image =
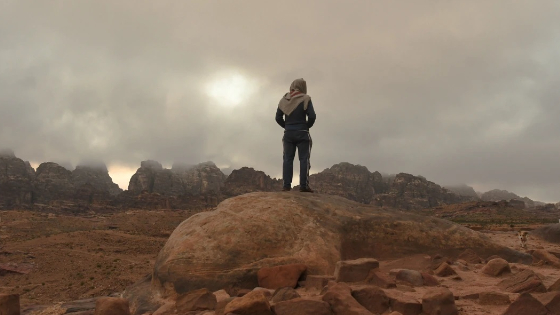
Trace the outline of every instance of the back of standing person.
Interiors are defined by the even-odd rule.
[[[290,87],[290,91],[283,96],[278,105],[276,116],[276,122],[284,129],[283,144],[283,191],[290,191],[292,182],[293,172],[293,162],[297,148],[300,165],[300,192],[314,192],[309,186],[310,154],[311,156],[312,141],[309,129],[315,124],[316,116],[310,96],[307,93],[307,88],[306,81],[301,78],[293,81]]]

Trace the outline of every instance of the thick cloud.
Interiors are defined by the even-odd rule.
[[[501,188],[544,201],[560,201],[560,146],[559,101],[560,67],[560,5],[556,0],[532,2],[446,1],[372,1],[349,4],[339,1],[278,2],[237,1],[38,1],[0,0],[0,147],[11,147],[19,157],[33,161],[67,161],[75,165],[83,160],[105,160],[111,169],[135,169],[141,160],[154,159],[170,166],[175,161],[190,163],[212,160],[222,167],[253,166],[277,177],[280,173],[282,131],[273,120],[277,102],[294,78],[305,77],[319,117],[313,133],[312,171],[319,171],[341,160],[365,165],[372,170],[421,174],[441,184],[468,183],[481,190]]]

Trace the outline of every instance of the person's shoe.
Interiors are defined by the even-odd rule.
[[[300,190],[300,192],[314,193],[314,192],[311,188],[307,187],[301,187]]]
[[[291,188],[289,187],[284,187],[283,186],[282,191],[291,191]]]

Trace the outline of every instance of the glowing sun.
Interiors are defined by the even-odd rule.
[[[241,104],[254,90],[249,80],[241,74],[236,73],[234,74],[229,74],[217,76],[217,77],[209,82],[206,87],[206,94],[220,105],[226,107],[235,107]]]

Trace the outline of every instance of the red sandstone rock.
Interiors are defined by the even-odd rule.
[[[206,289],[201,289],[197,290],[191,291],[177,297],[176,304],[176,308],[179,313],[183,313],[191,311],[214,310],[216,306],[217,302],[216,296],[213,293]]]
[[[413,286],[423,286],[424,282],[423,283],[423,278],[420,272],[415,270],[412,270],[404,269],[399,271],[396,275],[396,280],[404,282]]]
[[[297,293],[297,291],[296,290],[290,287],[286,287],[278,289],[277,289],[272,296],[271,302],[276,303],[293,299],[302,297]]]
[[[355,282],[364,281],[368,276],[371,270],[379,268],[379,263],[376,259],[370,258],[359,258],[361,259],[341,261],[337,262],[334,275],[337,282]]]
[[[559,279],[553,283],[548,289],[548,291],[560,291],[560,279]]]
[[[306,271],[307,267],[302,264],[292,264],[288,265],[284,265],[272,267],[265,267],[260,269],[257,274],[259,286],[270,289],[276,289],[286,287],[290,287],[295,288],[297,284],[298,280],[302,274]]]
[[[479,293],[479,297],[478,298],[479,304],[484,305],[509,305],[511,302],[509,296],[509,295],[497,292],[481,292],[483,293]]]
[[[427,315],[457,315],[458,312],[452,292],[449,289],[441,287],[443,288],[436,288],[428,290],[422,299],[422,306],[423,312]]]
[[[402,294],[397,292],[390,292],[392,293],[386,292],[390,300],[392,310],[399,312],[404,315],[418,315],[422,313],[422,303],[416,299]]]
[[[365,282],[371,284],[375,285],[382,288],[392,288],[396,287],[396,285],[395,280],[386,274],[376,269],[372,269],[374,270],[371,270],[367,277]]]
[[[373,286],[369,286],[361,288],[352,291],[352,296],[363,306],[369,311],[375,314],[379,314],[383,313],[389,309],[390,305],[390,301],[385,292],[381,289],[377,287]]]
[[[323,301],[299,298],[286,301],[280,302],[272,306],[273,314],[280,315],[333,315],[331,308],[329,304]]]
[[[241,297],[235,299],[227,304],[224,310],[224,314],[231,313],[242,315],[273,315],[268,300],[262,292],[257,291],[253,291]]]
[[[350,288],[348,285],[341,283],[337,283],[329,287],[327,292],[323,295],[322,299],[330,305],[333,312],[337,315],[373,315],[365,308],[357,301],[352,297]]]
[[[438,280],[433,276],[425,272],[423,272],[421,273],[423,280],[423,282],[425,286],[437,286],[440,284]]]
[[[547,315],[548,311],[544,305],[529,293],[524,293],[517,298],[506,310],[502,315]]]
[[[0,314],[3,315],[20,315],[20,302],[19,295],[17,294],[0,294]]]
[[[96,300],[96,304],[95,311],[94,315],[130,315],[129,303],[127,299],[112,297],[101,297]]]
[[[512,272],[509,265],[508,262],[503,259],[499,258],[496,258],[491,260],[482,268],[481,272],[487,275],[496,277],[506,273]]]
[[[551,292],[540,295],[536,295],[535,297],[546,307],[549,312],[549,315],[560,315],[560,292]]]
[[[536,249],[538,250],[533,251],[532,255],[536,261],[543,261],[545,264],[553,266],[557,268],[560,268],[560,259],[545,250],[541,249]]]
[[[334,276],[316,275],[307,275],[306,279],[305,288],[311,288],[315,289],[322,290],[323,288],[330,280],[335,280]]]
[[[468,263],[474,264],[478,264],[483,263],[483,259],[479,256],[471,249],[467,249],[458,256],[458,259],[461,259],[467,262]]]
[[[444,262],[440,264],[440,265],[434,272],[435,275],[442,277],[446,277],[450,276],[457,275],[457,274],[453,268],[446,262]]]
[[[534,272],[530,269],[526,269],[501,281],[498,285],[501,289],[507,292],[515,293],[536,292],[546,292],[546,288],[542,282]]]

